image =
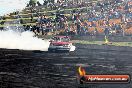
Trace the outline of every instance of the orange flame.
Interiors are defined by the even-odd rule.
[[[87,75],[86,74],[86,73],[84,69],[80,66],[78,69],[80,77],[81,76]]]

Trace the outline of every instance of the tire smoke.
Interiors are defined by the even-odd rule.
[[[10,30],[6,31],[0,31],[0,48],[13,49],[28,50],[37,50],[44,51],[48,51],[48,49],[50,42],[47,40],[43,40],[39,38],[35,37],[34,38],[35,34],[32,32],[28,31],[22,32],[22,33]]]

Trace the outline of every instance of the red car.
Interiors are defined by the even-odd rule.
[[[68,36],[57,36],[53,37],[50,41],[50,45],[48,49],[48,51],[69,51],[67,52],[74,51],[75,50],[75,46],[72,45],[72,42],[70,42],[70,37]]]

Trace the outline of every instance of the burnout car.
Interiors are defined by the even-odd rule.
[[[70,37],[68,36],[57,36],[53,37],[50,41],[50,45],[48,49],[48,51],[69,51],[67,52],[74,51],[75,50],[75,46],[72,45],[72,42],[70,42]]]

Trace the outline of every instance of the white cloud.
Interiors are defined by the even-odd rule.
[[[6,14],[11,12],[14,11],[23,9],[26,5],[26,1],[24,0],[0,0],[1,4],[0,2],[0,15]]]
[[[8,1],[1,2],[0,5],[1,8],[7,8],[8,7],[9,8],[20,9],[25,7],[26,6],[26,2],[24,2],[21,0],[11,0],[13,1],[8,0]]]
[[[0,0],[0,15],[3,15],[9,13],[13,11],[20,10],[24,8],[25,8],[26,4],[30,1],[28,0]],[[39,3],[43,3],[43,0],[37,0],[41,2]]]

